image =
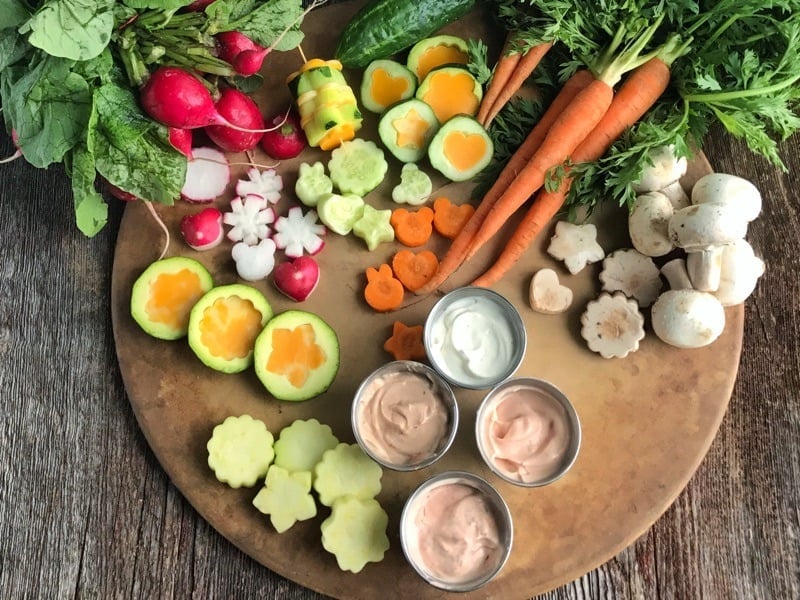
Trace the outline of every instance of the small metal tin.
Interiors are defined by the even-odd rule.
[[[524,323],[518,310],[504,297],[498,293],[486,288],[468,286],[456,289],[442,297],[432,308],[425,322],[423,338],[427,356],[434,369],[452,385],[470,389],[487,389],[512,376],[519,367],[525,355],[527,335]],[[474,327],[477,319],[482,321],[483,328]],[[474,364],[466,357],[470,352],[474,358]],[[483,373],[468,373],[472,369],[479,370]]]
[[[407,561],[424,580],[435,587],[451,592],[466,592],[476,590],[491,581],[502,570],[508,559],[513,543],[513,523],[511,513],[505,501],[499,493],[490,483],[474,474],[462,471],[447,471],[436,475],[423,482],[408,498],[403,508],[400,521],[400,531],[401,545]],[[418,554],[419,532],[415,523],[415,516],[428,499],[431,492],[440,487],[452,484],[466,485],[477,491],[488,504],[489,511],[493,517],[498,531],[499,548],[493,564],[489,565],[484,572],[462,580],[445,579],[432,573]],[[459,511],[454,505],[448,512],[451,516]],[[471,528],[465,527],[464,532],[468,532]]]
[[[564,393],[550,382],[541,379],[529,377],[520,377],[506,380],[491,390],[482,401],[477,413],[475,431],[477,445],[482,458],[487,466],[497,475],[506,481],[515,485],[525,487],[540,487],[551,483],[562,477],[573,465],[579,453],[582,435],[580,421],[573,405]],[[535,390],[547,402],[551,402],[556,411],[564,420],[562,425],[569,437],[566,447],[559,461],[551,467],[542,477],[527,481],[512,476],[498,467],[492,459],[486,446],[485,428],[487,423],[487,413],[493,409],[496,401],[500,400],[508,390],[518,386]]]
[[[379,367],[364,379],[356,392],[351,409],[351,425],[357,442],[367,455],[386,468],[399,471],[414,471],[431,465],[447,452],[456,437],[459,419],[459,411],[456,398],[450,385],[434,370],[425,364],[413,361],[392,361]],[[362,432],[359,418],[364,405],[366,393],[371,383],[381,377],[388,377],[399,373],[410,373],[427,379],[438,394],[447,410],[448,416],[445,433],[436,449],[431,453],[411,462],[393,462],[375,448],[371,447]]]

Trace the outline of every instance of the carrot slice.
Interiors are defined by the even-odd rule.
[[[383,348],[396,360],[411,360],[418,361],[425,360],[427,357],[423,341],[423,334],[424,328],[422,325],[408,326],[399,321],[394,321],[392,335],[385,342]]]
[[[394,229],[396,239],[406,246],[413,247],[423,246],[430,239],[433,229],[434,210],[426,206],[424,206],[415,211],[410,211],[404,208],[395,209],[392,213],[390,220],[391,225]]]
[[[397,252],[394,256],[392,262],[392,268],[394,272],[394,276],[402,283],[405,288],[412,292],[421,287],[431,279],[438,268],[439,262],[435,254],[429,250],[425,250],[415,253],[410,250],[405,249]]]
[[[379,268],[368,267],[366,270],[367,284],[364,290],[364,297],[368,305],[378,312],[387,312],[396,309],[402,304],[404,296],[404,289],[403,285],[394,275],[391,267],[387,264],[381,264]]]
[[[433,207],[434,213],[433,222],[433,226],[436,231],[443,236],[449,239],[454,239],[464,227],[475,211],[475,207],[471,204],[466,203],[459,205],[453,204],[447,197],[439,197],[434,202]]]

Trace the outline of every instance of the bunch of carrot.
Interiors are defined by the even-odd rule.
[[[532,195],[536,196],[525,216],[492,267],[472,285],[488,286],[500,279],[519,258],[541,230],[558,212],[564,204],[571,182],[567,175],[553,192],[543,188],[550,171],[561,167],[568,173],[569,165],[599,159],[622,133],[637,122],[665,91],[669,82],[671,62],[686,52],[689,45],[673,35],[658,49],[645,53],[645,49],[662,21],[658,19],[621,50],[612,44],[621,42],[617,37],[598,63],[596,71],[578,70],[568,80],[523,143],[511,158],[491,189],[483,197],[471,219],[453,241],[436,274],[417,294],[426,294],[434,291],[465,261],[470,259]],[[513,55],[504,54],[499,61],[514,60]],[[614,86],[630,71],[617,92]]]

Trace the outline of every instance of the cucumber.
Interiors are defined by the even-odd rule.
[[[407,68],[415,74],[420,81],[433,69],[446,65],[465,64],[469,63],[469,54],[467,42],[462,38],[451,35],[438,35],[418,41],[409,51],[407,59]]]
[[[431,165],[451,181],[465,181],[471,179],[486,167],[491,161],[494,150],[492,140],[482,125],[474,118],[463,115],[456,115],[443,124],[434,136],[428,148],[428,157]]]
[[[384,157],[383,151],[374,142],[358,138],[344,142],[332,152],[328,165],[329,175],[336,189],[343,194],[353,194],[363,198],[381,183],[388,170],[388,164]]]
[[[404,163],[417,162],[424,157],[429,143],[440,125],[432,108],[424,102],[414,98],[395,104],[388,109],[380,119],[378,129],[381,141],[391,154]]]
[[[364,73],[360,90],[362,106],[373,113],[381,114],[390,106],[398,102],[413,97],[418,82],[416,76],[405,66],[395,61],[386,59],[378,59],[370,63]]]
[[[340,361],[338,337],[332,328],[320,317],[307,311],[288,310],[272,318],[257,337],[254,347],[254,359],[256,375],[270,394],[278,400],[293,401],[304,401],[319,395],[331,385],[338,371]]]
[[[375,59],[386,58],[407,48],[469,12],[475,6],[475,0],[373,0],[363,7],[346,26],[339,39],[334,55],[347,68],[363,68]]]

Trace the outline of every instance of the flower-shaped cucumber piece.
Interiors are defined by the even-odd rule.
[[[360,499],[353,497],[342,497],[333,503],[331,514],[321,525],[323,547],[335,556],[339,569],[359,573],[368,562],[380,562],[389,548],[389,542],[387,534],[388,516],[378,502],[373,499]]]
[[[288,426],[283,428],[274,444],[275,458],[274,464],[284,468],[290,472],[301,471],[313,471],[314,467],[321,459],[325,451],[333,449],[339,444],[339,440],[332,432],[330,426],[321,423],[316,419],[312,418],[307,420],[298,419]]]
[[[352,231],[353,226],[363,215],[365,203],[361,197],[353,194],[339,194],[329,193],[320,198],[316,208],[320,219],[324,225],[337,234],[346,235]]]
[[[250,246],[243,242],[236,243],[232,249],[232,257],[235,263],[237,273],[240,278],[249,281],[257,281],[266,278],[273,270],[275,262],[276,243],[271,239],[265,239],[254,246]]]
[[[231,227],[227,235],[228,239],[233,242],[241,242],[252,246],[269,237],[271,224],[276,220],[276,215],[273,209],[267,205],[267,201],[259,195],[250,195],[243,197],[236,197],[230,201],[230,211],[223,214],[223,222]]]
[[[299,167],[297,180],[295,186],[295,192],[299,200],[307,207],[316,207],[320,199],[326,195],[333,192],[333,183],[325,172],[325,168],[322,162],[317,161],[313,164],[301,163]]]
[[[266,476],[265,485],[254,498],[253,505],[262,513],[270,516],[270,521],[278,533],[282,533],[292,527],[296,522],[313,518],[317,513],[317,509],[314,499],[310,493],[312,476],[310,471],[302,471],[290,472],[283,468],[274,464],[269,467]]]
[[[364,197],[381,183],[388,169],[388,164],[381,149],[374,142],[356,138],[351,140],[343,142],[339,147],[332,151],[328,166],[330,177],[335,187],[342,193],[350,193]]]
[[[400,183],[393,188],[392,193],[392,200],[398,203],[403,203],[411,205],[421,205],[426,201],[432,192],[432,183],[431,178],[414,163],[407,163],[402,166]]]
[[[291,207],[286,216],[278,217],[274,225],[275,233],[273,237],[277,248],[283,250],[287,256],[294,258],[301,256],[306,252],[313,255],[321,251],[324,245],[322,237],[326,232],[325,227],[319,223],[316,211],[311,210],[304,214],[299,206]]]
[[[248,179],[239,179],[237,183],[236,190],[237,195],[244,197],[251,195],[256,195],[262,197],[267,203],[274,204],[280,200],[283,187],[283,181],[281,176],[273,169],[269,169],[261,171],[257,168],[253,167],[247,170]]]
[[[339,443],[336,447],[324,452],[320,461],[315,465],[314,472],[315,476],[313,486],[319,497],[320,502],[326,506],[332,506],[336,499],[346,496],[350,496],[360,499],[368,499],[376,497],[381,489],[382,467],[372,459],[356,444]]]
[[[390,223],[392,212],[390,209],[378,210],[374,208],[369,204],[365,204],[361,218],[354,223],[352,229],[353,233],[358,237],[364,240],[369,250],[373,252],[381,243],[393,241],[395,236],[394,229]]]
[[[229,416],[220,424],[214,427],[211,437],[207,443],[208,457],[208,464],[218,480],[234,488],[251,487],[261,478],[265,476],[274,457],[273,443],[274,437],[263,422],[246,414],[238,416]]]

